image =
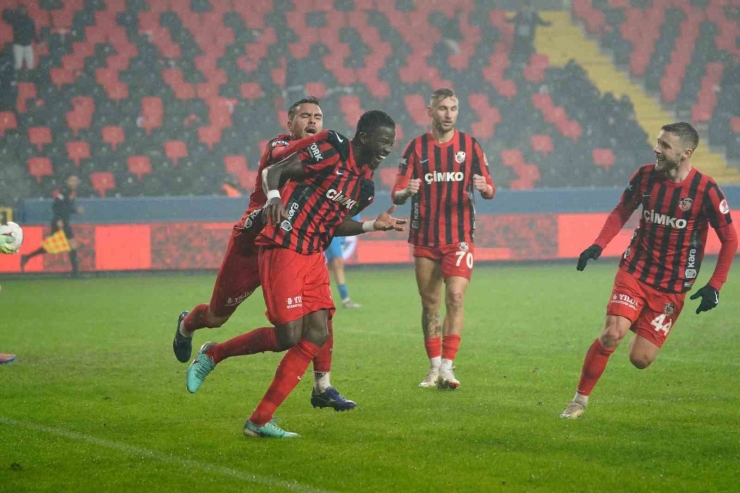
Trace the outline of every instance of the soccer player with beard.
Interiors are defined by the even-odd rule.
[[[478,142],[471,136],[455,129],[459,110],[458,99],[451,89],[438,89],[433,93],[428,111],[432,122],[432,131],[412,140],[404,151],[392,195],[395,204],[404,204],[408,198],[412,199],[409,243],[414,245],[416,279],[422,306],[422,326],[426,351],[431,366],[420,387],[443,387],[455,389],[461,384],[455,377],[452,366],[460,343],[463,326],[463,297],[472,276],[474,257],[473,233],[475,228],[475,190],[486,200],[494,199],[495,186],[489,174],[487,160]],[[439,313],[442,300],[440,293],[444,281],[446,315],[441,323]]]
[[[363,182],[391,152],[395,137],[395,122],[383,111],[369,111],[360,118],[355,136],[352,140],[332,131],[321,133],[327,137],[262,172],[268,202],[263,211],[268,223],[257,237],[259,272],[269,319],[276,327],[256,329],[243,336],[258,352],[271,351],[276,352],[287,351],[266,394],[244,426],[245,436],[284,438],[293,438],[299,435],[284,430],[272,421],[274,412],[296,386],[309,364],[318,354],[328,337],[327,323],[336,311],[331,296],[328,272],[323,253],[334,236],[350,236],[377,230],[403,230],[403,221],[390,217],[394,207],[374,220],[362,223],[350,219],[354,206],[360,199]],[[188,370],[187,388],[194,393],[216,365],[215,344],[205,343]]]
[[[251,295],[260,285],[260,281],[255,240],[263,227],[262,209],[267,201],[260,176],[267,167],[325,137],[321,135],[323,128],[323,115],[318,98],[308,97],[295,102],[289,109],[287,127],[289,133],[280,135],[268,143],[261,158],[258,169],[259,174],[247,209],[242,217],[233,227],[227,250],[218,273],[210,304],[199,304],[190,312],[185,311],[180,314],[173,343],[173,348],[176,358],[183,363],[191,360],[193,333],[199,329],[221,327],[233,314],[241,303]],[[333,327],[330,319],[328,341],[314,360],[314,390],[311,401],[314,407],[330,407],[336,410],[349,410],[355,407],[356,403],[343,397],[331,384],[330,375],[333,347]],[[274,327],[263,327],[260,332],[251,336],[241,335],[211,348],[216,363],[230,357],[261,352],[260,346],[254,344],[255,335],[271,333]],[[373,191],[366,191],[371,182],[363,184],[363,195],[372,198]]]
[[[701,300],[696,313],[711,310],[719,304],[719,292],[726,281],[738,243],[728,204],[720,188],[712,178],[693,168],[690,159],[699,143],[698,133],[690,124],[681,122],[663,126],[654,149],[657,162],[640,167],[633,175],[618,204],[609,216],[595,242],[580,255],[576,270],[583,271],[589,259],[598,259],[602,251],[615,236],[638,207],[642,206],[640,223],[619,265],[611,295],[607,305],[604,327],[587,352],[576,394],[560,417],[567,419],[579,418],[585,411],[591,392],[603,373],[609,358],[630,330],[636,333],[629,345],[630,362],[638,369],[645,369],[654,361],[673,328],[683,308],[686,293],[691,289],[698,275],[704,252],[709,225],[715,230],[721,242],[718,262],[708,283],[689,298]]]

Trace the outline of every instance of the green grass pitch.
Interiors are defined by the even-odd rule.
[[[717,310],[695,316],[696,301],[689,302],[656,363],[645,371],[634,369],[628,361],[626,343],[614,354],[582,420],[564,421],[557,417],[574,393],[584,354],[600,329],[615,270],[614,260],[601,260],[579,274],[572,265],[478,266],[466,298],[466,325],[455,373],[463,384],[457,392],[417,388],[427,369],[420,327],[420,310],[412,268],[348,271],[352,298],[364,305],[358,312],[339,309],[335,321],[336,342],[332,381],[341,392],[359,403],[351,414],[314,409],[309,404],[312,376],[309,372],[278,412],[282,426],[303,436],[295,441],[244,438],[241,426],[267,388],[281,355],[264,354],[226,360],[212,373],[198,393],[190,396],[185,387],[186,365],[176,362],[170,345],[178,312],[209,299],[214,275],[64,280],[4,281],[0,293],[0,351],[19,354],[16,363],[0,366],[0,492],[252,492],[275,491],[326,492],[450,492],[740,491],[740,270],[734,268]],[[222,341],[266,322],[261,292],[256,292],[225,327],[196,333],[195,348],[207,340]],[[707,261],[698,285],[705,283],[714,266]]]

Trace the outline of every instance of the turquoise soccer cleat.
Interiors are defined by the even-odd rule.
[[[194,393],[198,390],[209,373],[215,368],[216,364],[206,353],[207,349],[216,343],[208,342],[202,345],[196,357],[188,368],[186,379],[186,385],[189,392]]]
[[[269,438],[297,438],[301,436],[296,433],[286,431],[281,428],[272,420],[261,426],[254,425],[251,420],[247,420],[243,431],[245,436]]]

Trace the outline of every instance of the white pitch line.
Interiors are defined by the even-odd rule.
[[[245,471],[241,471],[191,459],[162,453],[113,441],[62,429],[49,427],[33,423],[20,421],[0,416],[0,424],[25,428],[38,431],[72,440],[90,443],[101,447],[119,451],[131,456],[145,457],[174,464],[181,467],[195,469],[216,475],[226,476],[250,483],[302,493],[332,493],[327,490],[318,489],[295,482],[284,481],[258,475]]]

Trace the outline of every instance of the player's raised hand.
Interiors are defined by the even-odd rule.
[[[489,186],[484,177],[475,173],[473,176],[473,185],[475,189],[482,193],[487,192]]]
[[[266,223],[272,225],[276,225],[283,219],[289,219],[285,211],[281,198],[278,197],[274,197],[269,200],[263,210],[263,217]]]
[[[701,298],[700,304],[696,310],[696,314],[699,314],[704,311],[708,311],[716,307],[719,303],[719,291],[709,285],[705,285],[690,297],[691,300]]]
[[[411,179],[408,184],[406,188],[406,190],[409,196],[414,195],[418,192],[421,186],[421,179],[417,178],[415,179]]]
[[[602,248],[594,244],[589,247],[580,254],[577,266],[577,271],[583,271],[585,268],[589,259],[597,260],[600,256],[603,250]]]
[[[405,229],[404,225],[408,222],[404,219],[399,219],[392,216],[393,213],[396,209],[396,205],[392,205],[387,211],[382,213],[375,219],[374,226],[374,230],[379,231],[388,231],[392,230],[399,231],[404,231]]]

